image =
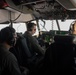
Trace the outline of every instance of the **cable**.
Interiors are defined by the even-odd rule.
[[[21,15],[23,13],[20,13],[17,17],[17,18],[13,20],[13,22],[17,20]]]

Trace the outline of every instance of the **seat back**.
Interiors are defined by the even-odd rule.
[[[27,45],[26,40],[22,35],[23,34],[18,34],[18,37],[15,47],[11,48],[10,50],[16,57],[18,61],[20,66],[27,66],[28,64],[28,58],[29,60],[32,56],[31,52],[29,50]],[[12,49],[13,49],[13,50],[12,51]]]
[[[52,72],[63,73],[69,72],[73,70],[72,66],[74,65],[74,56],[75,46],[74,42],[75,44],[74,36],[66,35],[67,36],[56,35],[54,38],[54,44],[53,42],[47,50],[46,53],[46,58],[50,58],[46,61],[50,63],[49,64],[51,68]]]
[[[18,34],[18,38],[17,42],[15,46],[15,48],[12,48],[16,50],[11,50],[12,53],[15,54],[15,55],[17,58],[20,66],[24,66],[27,67],[32,70],[37,67],[37,65],[41,62],[42,58],[38,57],[37,55],[32,53],[28,47],[26,40],[26,39],[22,34]]]
[[[18,35],[19,37],[18,41],[19,41],[20,46],[23,46],[20,48],[22,48],[27,58],[31,57],[32,55],[30,51],[29,50],[28,45],[27,47],[26,37],[25,39],[22,35]]]

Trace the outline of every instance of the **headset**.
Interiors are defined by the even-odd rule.
[[[14,33],[15,33],[15,29],[11,27],[7,27],[3,28],[0,32],[0,42],[3,43],[5,42],[11,46],[13,46],[15,42]]]

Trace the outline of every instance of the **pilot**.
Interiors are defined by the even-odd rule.
[[[10,27],[7,27],[3,28],[0,32],[0,75],[23,75],[21,72],[19,67],[17,61],[16,57],[9,51],[10,48],[15,45],[17,36],[14,28]]]
[[[76,21],[73,21],[70,26],[69,33],[71,35],[75,38],[73,38],[73,43],[76,44]]]
[[[71,35],[76,35],[76,21],[73,21],[70,26],[70,27],[69,31]]]
[[[31,22],[27,23],[27,31],[22,35],[25,37],[27,41],[28,46],[31,52],[31,49],[33,53],[34,52],[39,55],[43,55],[42,56],[45,54],[45,50],[40,46],[37,40],[33,35],[36,31],[36,24]]]

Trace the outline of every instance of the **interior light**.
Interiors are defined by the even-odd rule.
[[[7,6],[9,5],[5,2],[7,1],[0,0],[0,7],[3,8]]]

